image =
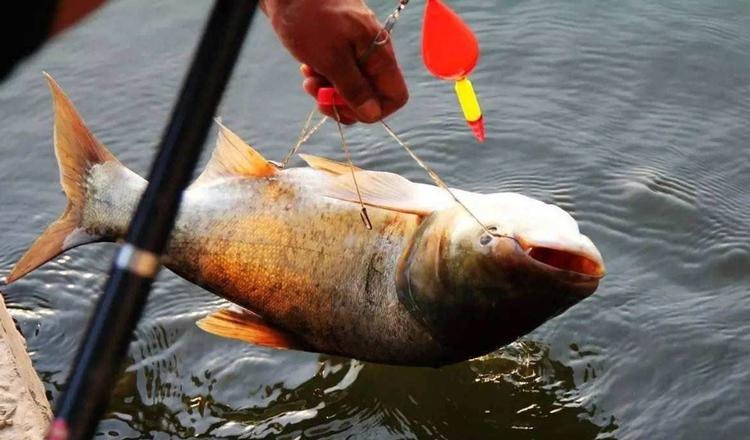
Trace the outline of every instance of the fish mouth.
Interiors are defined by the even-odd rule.
[[[573,273],[595,279],[601,279],[606,273],[603,262],[600,257],[583,255],[575,252],[542,246],[530,246],[524,249],[526,254],[536,262],[554,269]]]
[[[581,235],[572,239],[565,239],[557,237],[515,237],[521,251],[536,265],[548,270],[567,275],[575,280],[584,281],[594,281],[603,278],[606,272],[602,256],[588,237]]]

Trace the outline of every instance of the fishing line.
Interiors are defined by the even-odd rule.
[[[386,44],[390,39],[390,33],[410,0],[399,0],[399,3],[395,10],[388,16],[383,26],[376,35],[371,43],[364,53],[358,58],[358,63],[361,64],[367,60],[374,50],[378,47]],[[297,154],[303,143],[307,141],[326,121],[328,117],[324,116],[310,131],[307,131],[313,116],[316,111],[316,107],[313,107],[306,118],[297,141],[285,156],[280,163],[282,169],[286,166],[293,156]],[[368,217],[366,224],[370,221]],[[366,217],[366,210],[363,219]],[[334,111],[337,111],[334,106]]]
[[[448,187],[440,176],[436,172],[417,156],[413,149],[396,134],[384,120],[380,121],[386,132],[403,148],[404,148],[416,163],[427,172],[428,176],[434,181],[436,185],[444,189],[452,197],[454,201],[468,213],[486,233],[492,236],[497,236],[497,234],[490,231],[466,205],[458,199],[452,190]],[[369,48],[363,55],[360,62],[364,61],[372,52],[376,47],[386,44],[390,37],[390,33],[405,8],[410,0],[400,0],[398,5],[394,12],[389,15],[383,27],[378,33]],[[352,165],[350,160],[350,167]]]
[[[488,235],[494,236],[498,235],[485,226],[478,218],[455,194],[447,185],[439,175],[428,165],[418,157],[411,147],[396,134],[385,121],[381,120],[381,124],[389,135],[402,147],[404,148],[411,157],[419,166],[425,170],[428,175],[435,183],[438,186],[445,190],[453,199],[460,206],[467,212]]]
[[[381,120],[382,125],[386,131],[410,156],[428,175],[438,186],[446,191],[456,203],[464,209],[488,235],[495,236],[499,235],[485,226],[471,210],[461,201],[436,172],[417,156],[413,149],[396,134],[385,121]],[[359,64],[363,63],[377,47],[384,45],[389,41],[391,31],[410,0],[400,0],[398,6],[388,17],[384,25],[375,37],[367,49],[358,60]],[[360,216],[366,228],[372,231],[372,224],[363,201],[357,180],[351,155],[341,126],[340,117],[337,106],[333,104],[333,110],[336,118],[337,128],[342,146],[345,153],[361,209]],[[326,115],[313,127],[308,131],[314,113],[316,109],[312,108],[306,119],[297,142],[290,150],[281,162],[282,167],[285,167],[289,160],[298,152],[301,147],[327,120]]]
[[[312,108],[308,113],[302,128],[298,136],[298,141],[299,143],[299,139],[303,138],[306,132],[309,128],[313,117],[315,113],[315,108]]]
[[[389,41],[391,31],[395,25],[401,14],[409,2],[409,0],[400,0],[396,10],[388,16],[384,25],[377,34],[368,48],[359,59],[360,64],[364,62],[378,46],[381,46],[385,44]]]
[[[296,142],[285,156],[280,163],[281,168],[285,168],[288,163],[291,159],[294,156],[298,153],[304,143],[321,127],[327,121],[328,117],[324,115],[313,127],[306,131],[310,124],[313,116],[318,108],[314,107],[309,113],[304,126],[300,133],[300,136]]]
[[[366,228],[369,230],[373,229],[370,219],[363,201],[358,183],[355,174],[354,166],[352,161],[350,152],[344,136],[337,107],[334,103],[333,108],[336,118],[337,128],[343,149],[345,153],[351,173],[352,179],[354,184],[361,209],[360,216]]]

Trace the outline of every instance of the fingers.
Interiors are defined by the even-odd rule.
[[[386,44],[375,48],[362,66],[349,66],[339,71],[342,75],[338,83],[333,78],[331,80],[339,92],[355,112],[345,112],[360,121],[369,123],[376,122],[390,115],[405,105],[409,96],[407,87],[390,42]],[[313,72],[308,83],[305,87],[308,92],[317,94],[317,89],[325,84],[326,78]]]
[[[322,77],[310,77],[303,80],[303,88],[307,93],[313,97],[317,97],[318,90],[322,87],[331,87],[330,83]]]
[[[386,44],[376,47],[364,63],[361,68],[371,87],[374,92],[379,99],[379,103],[381,107],[381,118],[386,117],[405,105],[408,100],[408,90],[400,68],[399,67],[390,40]]]
[[[350,57],[339,60],[337,64],[326,71],[321,72],[333,85],[352,110],[360,121],[372,123],[381,119],[382,115],[380,103],[369,82],[357,64],[353,52]]]
[[[342,61],[328,70],[328,74],[317,72],[308,65],[303,64],[300,69],[304,78],[303,87],[308,94],[316,98],[318,88],[333,85],[349,105],[350,109],[338,108],[343,123],[351,123],[358,121],[373,123],[388,116],[405,105],[408,100],[408,90],[400,68],[397,62],[392,45],[389,40],[386,44],[376,47],[362,65],[358,65],[353,57],[346,61]],[[331,107],[320,107],[321,112],[332,117],[336,117]]]
[[[303,76],[304,77],[308,77],[316,75],[319,75],[308,65],[304,63],[300,65],[300,72]]]
[[[331,87],[331,83],[308,66],[304,64],[300,67],[300,71],[303,76],[303,89],[314,98],[317,99],[318,90],[322,87]],[[341,106],[337,108],[339,117],[341,122],[347,125],[353,124],[358,121],[357,115],[347,106]],[[336,113],[331,106],[318,106],[320,112],[332,118],[336,119]]]
[[[360,61],[360,57],[366,52],[383,29],[372,10],[368,8],[364,0],[303,0],[292,2],[285,0],[263,0],[273,27],[283,43],[294,57],[306,64],[301,69],[304,90],[315,98],[320,87],[334,86],[351,109],[340,108],[341,121],[349,123],[354,121],[375,122],[388,115],[404,105],[408,97],[404,80],[395,58],[390,42],[376,46],[367,59]],[[320,109],[324,113],[333,117],[333,107]]]

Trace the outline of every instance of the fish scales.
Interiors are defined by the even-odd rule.
[[[231,178],[187,189],[164,259],[167,267],[184,278],[236,304],[258,313],[270,322],[297,335],[306,345],[321,348],[332,354],[345,354],[367,360],[412,356],[425,357],[427,350],[438,351],[438,345],[421,324],[411,316],[399,301],[395,281],[398,262],[420,222],[419,216],[373,208],[369,210],[374,230],[367,230],[361,222],[358,205],[319,196],[318,190],[330,179],[324,172],[293,167],[268,178],[249,179]],[[92,236],[122,237],[145,183],[141,178],[105,164],[92,168],[87,185],[95,190],[87,191],[86,216],[82,226]]]
[[[211,334],[275,348],[300,349],[398,365],[440,366],[485,354],[525,334],[593,293],[604,274],[603,257],[569,214],[557,207],[514,193],[479,194],[453,189],[461,204],[439,187],[411,182],[393,173],[364,170],[319,157],[301,155],[310,167],[279,169],[219,122],[218,142],[205,169],[186,191],[162,262],[177,274],[237,305],[212,312],[196,324]],[[54,143],[61,183],[69,203],[62,215],[43,232],[5,278],[10,284],[66,250],[95,241],[115,241],[123,238],[146,181],[125,167],[92,135],[68,98],[52,78],[48,77],[55,110]],[[367,205],[373,229],[368,231],[360,220],[360,200]],[[359,185],[353,185],[352,172]]]

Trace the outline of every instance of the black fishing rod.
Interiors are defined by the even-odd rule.
[[[257,6],[257,0],[216,0],[152,166],[147,187],[139,202],[124,243],[117,252],[103,293],[97,304],[64,392],[56,405],[56,416],[48,434],[49,440],[81,440],[91,438],[116,382],[134,329],[142,313],[152,282],[160,267],[160,257],[164,251],[178,212],[183,191],[193,173],[217,107],[233,68]]]

